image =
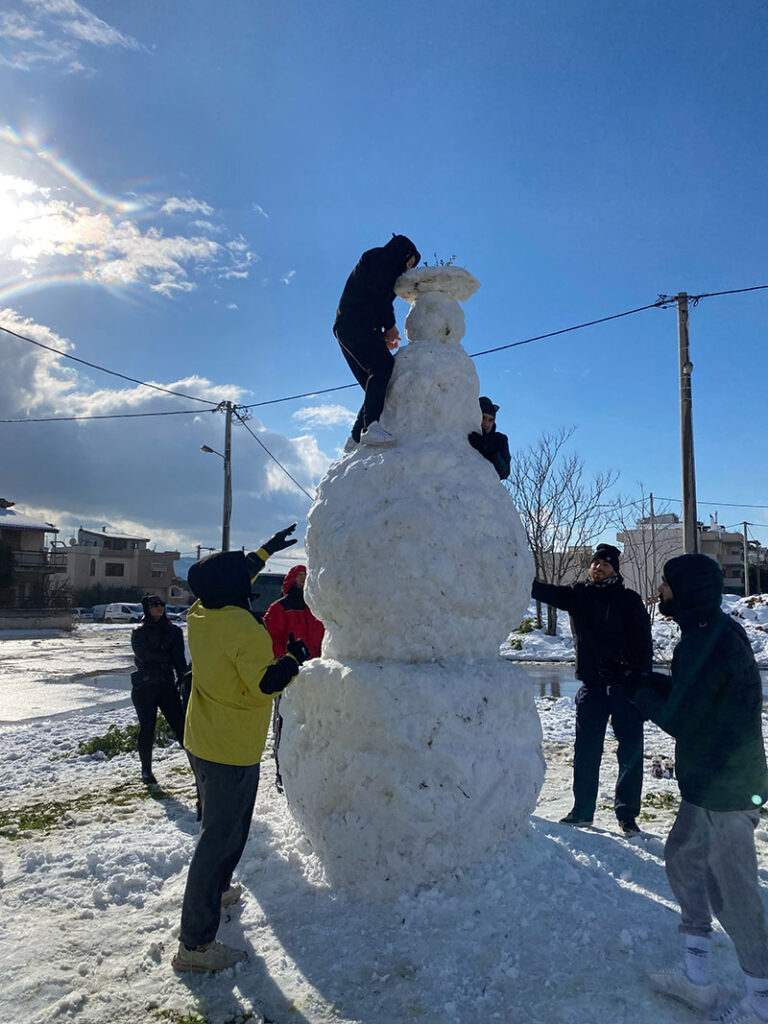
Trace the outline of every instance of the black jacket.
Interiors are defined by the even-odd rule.
[[[674,651],[670,677],[653,673],[650,686],[638,690],[633,700],[640,711],[676,739],[676,769],[681,795],[686,801],[713,811],[743,810],[759,806],[768,796],[768,782],[762,732],[762,685],[753,652],[742,626],[720,610],[722,576],[716,562],[703,556],[683,556],[667,563],[663,572],[674,594],[672,614],[681,627],[682,636]]]
[[[576,677],[588,685],[604,685],[619,681],[626,672],[649,674],[652,669],[652,645],[650,619],[640,596],[635,592],[625,587],[620,576],[612,583],[580,582],[570,586],[555,586],[535,580],[532,589],[532,597],[569,613],[576,655]]]
[[[131,642],[137,670],[132,676],[133,685],[146,685],[165,682],[173,682],[175,672],[177,683],[181,684],[187,668],[182,630],[169,621],[165,615],[155,622],[146,611],[143,621],[131,634]]]
[[[497,431],[494,423],[490,432],[486,434],[481,431],[471,433],[470,438],[473,447],[483,455],[495,468],[501,480],[505,479],[509,476],[511,459],[507,435]]]
[[[414,244],[404,235],[394,235],[385,246],[371,249],[364,253],[348,278],[340,298],[333,329],[336,335],[345,330],[385,331],[395,325],[394,304],[394,285],[397,279],[405,270],[409,256],[414,256],[417,264],[421,256]]]

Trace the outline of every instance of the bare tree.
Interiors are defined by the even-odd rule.
[[[565,452],[565,448],[575,431],[575,427],[562,427],[554,434],[544,433],[536,444],[520,450],[513,455],[510,477],[506,483],[523,522],[534,559],[537,578],[547,583],[560,584],[573,577],[583,565],[588,548],[591,559],[591,544],[604,531],[610,520],[610,506],[604,502],[605,494],[618,478],[618,473],[610,470],[587,477],[582,460],[578,454]],[[546,634],[556,634],[556,609],[548,608]],[[541,608],[537,605],[537,625],[541,627]]]
[[[639,482],[640,498],[633,500],[626,496],[620,495],[616,498],[611,520],[617,531],[617,540],[623,544],[622,570],[629,586],[641,595],[653,620],[656,608],[656,595],[664,562],[682,550],[682,530],[678,516],[670,512],[668,503],[655,503]]]

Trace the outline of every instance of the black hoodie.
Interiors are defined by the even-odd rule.
[[[149,598],[145,597],[141,600],[144,611],[142,624],[132,631],[131,640],[137,671],[132,677],[134,686],[173,681],[174,671],[179,684],[187,671],[183,635],[181,629],[170,622],[165,614],[156,621],[149,613]]]
[[[768,781],[762,734],[762,686],[755,658],[744,629],[730,616],[721,611],[722,573],[716,561],[701,554],[679,556],[665,563],[664,575],[674,595],[669,610],[681,628],[681,638],[674,651],[670,677],[653,673],[652,688],[641,688],[633,698],[640,711],[676,739],[676,770],[682,799],[712,811],[744,810],[760,806],[768,797]]]
[[[420,254],[412,241],[403,235],[394,235],[386,245],[369,250],[364,253],[348,278],[340,298],[333,329],[337,337],[346,330],[357,331],[385,331],[396,324],[393,305],[395,297],[394,286],[397,279],[407,269],[406,264],[410,256],[414,257],[416,266],[420,259]]]

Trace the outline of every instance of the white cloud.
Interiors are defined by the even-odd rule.
[[[41,37],[43,33],[30,19],[20,12],[5,12],[0,15],[0,38],[6,38],[27,41]]]
[[[23,511],[40,512],[63,531],[104,524],[151,538],[161,546],[190,550],[197,544],[216,544],[220,535],[222,485],[221,460],[200,454],[201,443],[222,450],[224,417],[201,406],[195,414],[125,419],[3,425],[3,493]],[[195,409],[195,402],[129,384],[112,387],[110,380],[83,369],[54,354],[5,335],[0,338],[4,372],[0,377],[0,414],[2,418],[156,412]],[[309,501],[237,421],[233,429],[233,546],[257,547],[279,528],[298,519],[302,534]],[[248,426],[311,495],[330,462],[310,432],[294,439],[268,429],[259,419],[251,419]],[[169,389],[215,401],[244,399],[243,389],[192,375],[181,380],[156,382]],[[8,308],[0,309],[0,323],[63,351],[72,351],[71,342]]]
[[[252,210],[268,220],[270,215],[258,204],[254,203],[252,206]]]
[[[184,199],[176,197],[171,197],[164,201],[160,209],[160,213],[171,215],[183,212],[186,213],[200,213],[207,217],[211,216],[214,211],[210,205],[203,201],[190,197]]]
[[[357,413],[339,404],[330,404],[325,405],[305,407],[297,410],[292,414],[292,418],[311,428],[335,427],[340,425],[349,426],[354,422]]]
[[[280,278],[281,282],[287,285],[291,284],[296,274],[296,271],[292,269],[287,272],[284,276]]]
[[[6,280],[35,275],[64,273],[110,286],[144,286],[167,297],[195,290],[199,276],[212,273],[221,278],[246,278],[258,258],[242,235],[216,241],[191,224],[185,231],[184,218],[195,213],[213,214],[213,208],[194,197],[171,197],[162,202],[147,203],[140,221],[133,215],[142,209],[140,201],[110,199],[83,178],[62,173],[55,161],[45,159],[44,155],[27,153],[27,162],[32,164],[31,173],[24,175],[0,174],[0,276]],[[173,214],[175,231],[169,235],[148,220],[148,211],[159,206],[158,215]],[[34,179],[37,174],[44,185]]]
[[[232,310],[236,310],[239,308],[237,304],[233,303],[228,303],[226,306],[227,309]]]
[[[40,66],[57,66],[67,73],[87,71],[86,66],[77,59],[83,47],[118,48],[123,50],[149,52],[139,41],[100,18],[76,0],[23,0],[23,5],[16,0],[16,10],[7,11],[0,15],[0,44],[7,40],[9,45],[5,53],[0,52],[0,64],[22,71],[31,71]]]

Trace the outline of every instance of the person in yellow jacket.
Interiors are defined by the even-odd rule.
[[[276,534],[257,551],[246,555],[240,551],[216,553],[194,564],[189,571],[188,582],[197,599],[187,614],[188,641],[192,664],[192,688],[185,721],[184,742],[198,783],[202,805],[202,823],[198,842],[190,864],[182,908],[179,948],[171,963],[177,971],[219,971],[247,958],[246,953],[216,941],[221,908],[239,900],[242,887],[231,885],[232,874],[241,857],[248,835],[258,786],[260,762],[266,740],[274,696],[286,688],[310,653],[301,640],[291,637],[285,654],[274,660],[271,637],[249,610],[250,586],[270,555],[297,542],[289,538],[296,524]]]

